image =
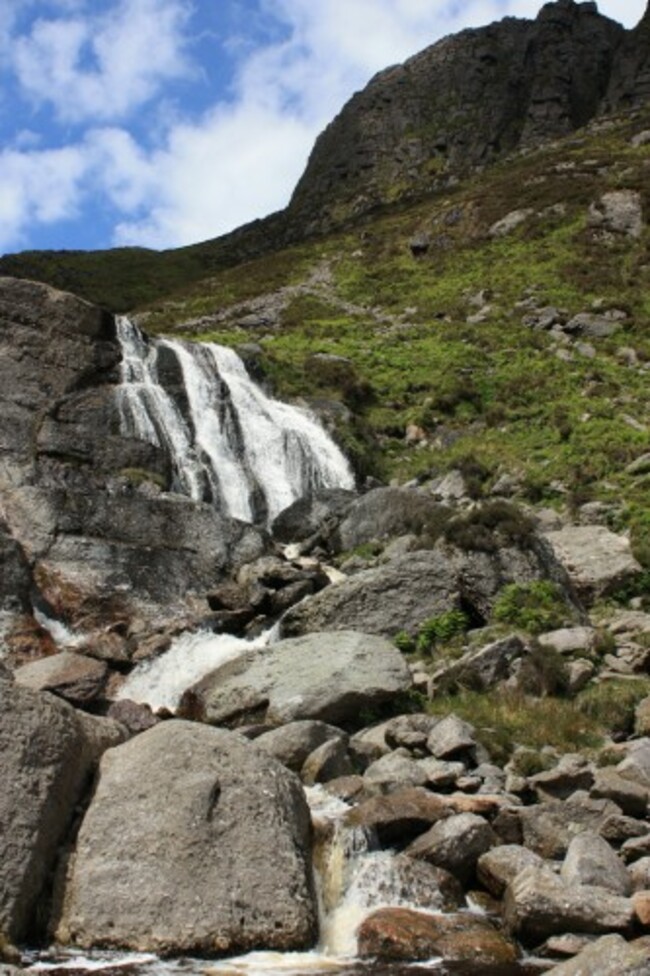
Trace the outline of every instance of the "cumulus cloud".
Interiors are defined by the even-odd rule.
[[[199,116],[178,106],[168,116],[158,110],[171,80],[200,78],[199,65],[191,62],[192,34],[202,24],[199,0],[107,0],[99,14],[94,0],[13,0],[0,6],[0,64],[12,64],[18,84],[35,106],[51,106],[62,123],[73,123],[77,135],[70,145],[63,124],[58,132],[59,148],[39,147],[31,120],[22,121],[11,148],[0,153],[0,247],[23,245],[28,227],[72,218],[98,198],[118,212],[112,243],[171,247],[211,237],[284,206],[304,166],[316,135],[349,97],[377,71],[402,60],[446,34],[507,16],[536,16],[541,0],[345,0],[257,0],[266,16],[281,27],[262,47],[215,40],[214,57],[219,58],[225,45],[238,61],[229,91]],[[642,15],[646,0],[600,0],[599,10],[632,26]],[[49,11],[18,37],[16,23],[30,6]],[[157,123],[156,138],[142,142],[143,108]],[[2,38],[12,38],[11,48],[2,45]]]
[[[189,64],[184,53],[184,27],[191,11],[185,0],[123,0],[104,14],[91,14],[85,8],[73,7],[69,15],[37,19],[28,34],[15,39],[13,47],[13,63],[21,88],[37,103],[50,103],[62,120],[76,122],[101,119],[117,119],[127,115],[152,98],[164,82],[188,73]]]

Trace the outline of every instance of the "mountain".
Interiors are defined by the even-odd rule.
[[[380,72],[363,91],[354,96],[319,137],[287,209],[203,244],[161,252],[132,247],[101,252],[27,252],[0,258],[0,273],[37,279],[74,292],[119,312],[169,293],[217,270],[350,225],[385,206],[446,191],[459,179],[509,154],[565,136],[599,117],[644,103],[650,91],[648,55],[649,10],[635,30],[629,31],[599,13],[596,4],[559,0],[543,6],[535,21],[513,18],[445,38],[403,64]]]

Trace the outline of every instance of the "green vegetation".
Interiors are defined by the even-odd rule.
[[[509,584],[502,589],[494,604],[493,617],[496,621],[509,624],[533,634],[537,634],[554,630],[573,622],[571,612],[563,598],[560,587],[550,581],[542,580],[524,584]]]
[[[415,643],[415,648],[418,653],[430,654],[436,645],[444,644],[456,637],[462,635],[468,630],[470,623],[468,616],[461,610],[451,610],[439,615],[425,620],[420,627]]]

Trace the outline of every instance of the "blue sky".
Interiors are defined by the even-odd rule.
[[[0,253],[32,248],[97,248],[130,244],[159,248],[179,246],[212,237],[286,205],[315,138],[355,90],[363,86],[376,71],[405,58],[452,31],[489,22],[507,15],[535,17],[541,0],[0,0]],[[646,0],[601,0],[598,9],[631,28],[642,16]]]

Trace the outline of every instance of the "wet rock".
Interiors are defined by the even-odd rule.
[[[571,841],[561,868],[561,879],[569,885],[588,885],[602,888],[621,896],[629,896],[631,892],[631,882],[626,868],[607,842],[595,832],[585,831],[577,836]]]
[[[558,965],[548,971],[548,976],[650,976],[650,960],[645,947],[626,942],[620,935],[613,934],[602,937],[586,947],[574,958]]]
[[[270,725],[312,718],[333,724],[358,724],[363,709],[373,709],[410,687],[410,673],[400,653],[392,644],[380,637],[349,631],[329,633],[317,633],[276,643],[260,654],[253,651],[223,665],[205,677],[183,696],[180,709],[184,716],[198,717],[212,724],[234,725],[263,720]]]
[[[68,651],[63,651],[44,659],[24,665],[16,670],[15,679],[17,683],[37,691],[49,691],[75,705],[82,706],[90,704],[100,696],[104,688],[108,674],[108,668],[105,663]]]
[[[396,791],[386,796],[378,796],[361,803],[351,809],[344,819],[349,826],[366,828],[375,832],[382,846],[403,845],[426,830],[433,824],[451,815],[452,811],[439,797],[422,788],[414,788]]]
[[[76,804],[82,796],[95,763],[104,750],[122,741],[126,734],[116,722],[83,715],[66,703],[48,694],[42,694],[6,680],[0,680],[0,768],[2,781],[7,787],[0,791],[0,932],[13,941],[34,934],[34,914],[40,902],[44,886],[73,817]]]
[[[432,915],[401,908],[385,908],[372,913],[361,925],[358,935],[358,949],[360,957],[371,957],[382,960],[408,961],[429,959],[438,956],[447,962],[480,962],[483,966],[513,963],[517,958],[517,951],[513,943],[496,930],[488,919],[470,914],[444,915]]]
[[[306,785],[313,785],[317,783],[324,783],[330,780],[354,774],[354,769],[348,755],[346,738],[342,736],[330,739],[319,746],[308,756],[301,770],[301,780]]]
[[[492,848],[480,856],[477,863],[477,878],[484,887],[497,898],[501,898],[507,886],[526,866],[541,866],[544,862],[539,856],[521,845],[501,845]]]
[[[523,869],[507,887],[504,902],[504,918],[508,930],[526,944],[538,944],[553,935],[569,931],[596,934],[630,931],[633,920],[633,910],[631,901],[598,888],[584,885],[567,885],[547,867],[530,866]]]
[[[316,922],[314,896],[311,885],[309,812],[297,777],[234,733],[180,721],[165,722],[105,755],[93,801],[83,821],[67,877],[63,913],[56,930],[58,942],[85,947],[96,945],[162,953],[234,953],[260,946],[281,950],[309,947],[314,941]]]
[[[497,838],[488,823],[480,816],[470,813],[461,813],[440,821],[410,844],[406,851],[409,856],[421,859],[451,872],[464,884],[468,884],[474,877],[478,858],[497,843]]]
[[[347,745],[347,737],[340,729],[322,722],[307,720],[291,722],[270,731],[265,732],[255,739],[256,746],[295,772],[300,772],[309,755],[325,743],[332,740],[343,740]]]

